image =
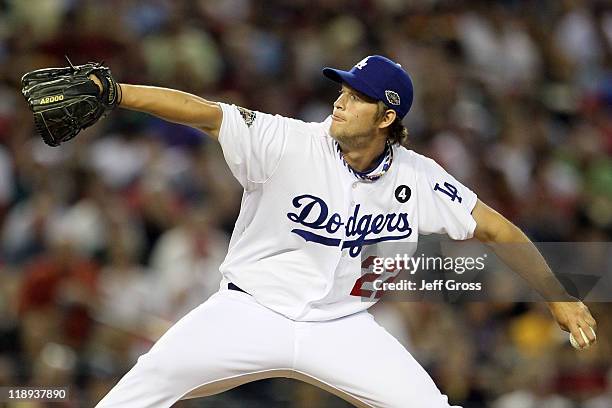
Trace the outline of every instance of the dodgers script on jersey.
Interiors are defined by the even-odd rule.
[[[371,181],[358,177],[345,163],[339,151],[337,142],[329,134],[330,118],[321,123],[308,123],[293,119],[252,111],[232,105],[220,104],[224,115],[219,137],[224,156],[233,174],[244,188],[240,212],[232,235],[227,256],[220,269],[223,276],[222,286],[232,282],[250,294],[261,304],[294,320],[303,321],[322,321],[349,315],[368,308],[377,299],[365,300],[360,278],[366,255],[392,257],[398,254],[413,254],[419,234],[444,233],[457,240],[472,238],[476,224],[471,214],[477,200],[476,195],[450,175],[434,161],[400,146],[391,146],[392,164],[380,179]]]

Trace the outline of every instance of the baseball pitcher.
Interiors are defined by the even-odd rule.
[[[108,69],[97,63],[31,72],[23,76],[23,92],[33,112],[38,130],[49,145],[59,145],[118,106],[142,112],[201,130],[219,143],[231,172],[244,188],[241,208],[221,271],[223,278],[219,291],[172,326],[97,405],[102,408],[168,407],[181,399],[211,395],[261,378],[284,377],[302,380],[322,388],[359,407],[414,408],[442,408],[451,406],[427,373],[403,346],[373,320],[367,310],[377,299],[366,296],[362,271],[367,255],[392,256],[389,249],[413,252],[420,234],[446,234],[457,241],[475,237],[491,246],[499,257],[524,278],[547,300],[551,313],[562,329],[571,332],[582,348],[595,341],[596,323],[584,304],[569,296],[553,275],[542,256],[517,227],[477,198],[476,194],[431,160],[404,147],[407,132],[401,122],[413,103],[413,84],[407,72],[397,63],[376,54],[361,60],[349,72],[325,67],[323,74],[340,85],[331,116],[321,123],[311,123],[208,100],[177,90],[117,83]]]

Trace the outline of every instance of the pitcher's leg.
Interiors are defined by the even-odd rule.
[[[333,387],[359,401],[358,406],[385,408],[450,408],[447,397],[440,392],[429,375],[403,346],[376,322],[369,313],[363,312],[355,315],[327,322],[315,322],[302,325],[296,334],[297,355],[295,369],[300,372],[317,380],[324,384],[323,388]]]
[[[293,354],[293,327],[291,321],[258,304],[248,295],[237,291],[223,290],[189,313],[168,330],[147,353],[139,358],[136,364],[100,402],[97,407],[124,407],[128,408],[151,407],[168,407],[185,395],[210,395],[252,380],[266,377],[269,370],[272,377],[276,369],[291,367]]]

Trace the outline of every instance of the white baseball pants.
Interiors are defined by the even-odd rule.
[[[251,381],[274,377],[284,377],[302,380],[333,393],[358,407],[413,408],[446,408],[450,406],[427,373],[401,344],[379,325],[367,311],[335,320],[322,322],[295,322],[261,305],[245,292],[223,289],[182,318],[161,337],[149,352],[140,357],[135,365],[98,404],[99,408],[169,407],[180,399],[212,395]]]

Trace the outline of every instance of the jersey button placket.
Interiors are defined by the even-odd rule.
[[[347,192],[348,194],[348,203],[349,205],[346,214],[346,218],[348,221],[348,218],[352,215],[354,207],[355,207],[355,191],[357,184],[357,182],[351,182],[350,187]],[[348,255],[348,249],[341,249],[341,258],[346,258]],[[344,240],[348,239],[345,234],[343,240]]]

